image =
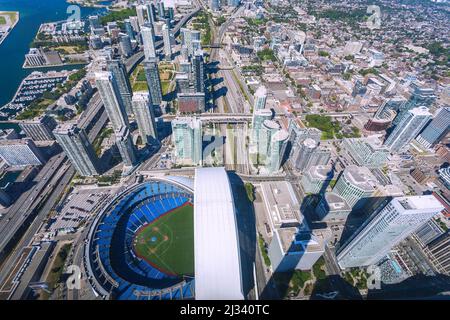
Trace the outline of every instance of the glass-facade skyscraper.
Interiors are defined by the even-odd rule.
[[[427,148],[429,148],[433,146],[441,140],[450,130],[450,107],[445,107],[438,110],[435,115],[433,119],[425,128],[419,135],[416,139],[420,144]]]
[[[125,106],[121,97],[120,90],[116,80],[112,72],[100,72],[95,74],[96,84],[99,92],[105,107],[105,108],[114,130],[120,130],[121,127],[128,126],[128,119],[126,113]]]
[[[80,128],[74,123],[63,123],[56,128],[53,133],[58,143],[77,171],[82,176],[94,176],[99,174],[99,166],[98,159],[92,145],[89,140],[84,130]]]
[[[176,162],[180,164],[184,164],[201,165],[202,159],[202,123],[200,119],[193,117],[180,117],[172,120],[172,137],[175,148],[175,152]]]
[[[159,106],[162,100],[162,91],[161,84],[158,67],[157,58],[151,58],[144,61],[144,69],[146,77],[150,95],[152,103]]]
[[[341,268],[347,268],[373,265],[389,252],[392,247],[396,245],[416,230],[434,216],[444,209],[441,203],[432,195],[425,195],[421,196],[411,196],[394,198],[387,203],[383,203],[371,216],[347,241],[337,252],[337,260]]]
[[[385,142],[385,146],[389,148],[392,153],[400,152],[406,148],[411,141],[415,138],[428,122],[431,118],[432,115],[429,112],[427,107],[422,106],[409,110],[403,118],[401,122],[398,124],[387,138]]]

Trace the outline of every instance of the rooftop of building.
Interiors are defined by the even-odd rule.
[[[285,224],[302,224],[304,219],[302,214],[300,212],[300,208],[299,203],[290,184],[284,181],[278,182],[265,182],[261,184],[261,186],[263,197],[269,217],[268,217],[271,222],[273,227]]]
[[[273,141],[286,141],[289,137],[289,133],[285,130],[279,130],[273,135],[272,140]]]
[[[360,167],[355,165],[351,165],[346,167],[343,174],[349,182],[358,187],[362,189],[369,190],[374,190],[377,185],[377,181],[371,171],[366,167]]]
[[[333,192],[326,192],[324,196],[327,203],[330,211],[351,211],[351,208],[343,198],[337,194]]]
[[[329,228],[323,229],[317,229],[310,231],[300,231],[295,227],[291,227],[287,228],[283,228],[276,230],[279,236],[281,246],[284,252],[321,252],[324,250],[324,246],[326,242],[331,236],[331,232]]]
[[[280,125],[276,122],[272,120],[266,120],[263,122],[263,126],[269,129],[279,129],[280,127]]]
[[[317,165],[319,166],[314,166],[310,167],[308,171],[309,175],[313,178],[322,180],[331,179],[333,172],[332,167],[328,165]]]
[[[418,196],[413,196],[397,197],[392,200],[400,203],[403,208],[407,210],[434,209],[432,208],[443,210],[444,208],[442,204],[437,200],[435,196],[431,195],[422,195]]]

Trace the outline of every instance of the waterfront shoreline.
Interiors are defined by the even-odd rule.
[[[0,45],[4,42],[13,30],[18,23],[20,19],[20,12],[18,11],[5,11],[5,13],[10,12],[14,12],[16,14],[16,18],[14,23],[10,26],[8,32],[6,32],[4,36],[0,39]]]
[[[106,8],[110,7],[108,5],[96,4],[87,4],[86,1],[82,0],[66,0],[66,3],[74,5],[77,5],[84,8]]]

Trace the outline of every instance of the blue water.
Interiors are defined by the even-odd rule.
[[[0,0],[0,11],[19,11],[20,15],[20,21],[6,39],[0,46],[0,107],[9,102],[14,95],[24,77],[25,77],[34,70],[29,69],[21,69],[24,61],[24,55],[29,51],[29,45],[35,37],[41,23],[65,20],[69,16],[66,12],[68,5],[64,0]],[[89,8],[81,8],[81,15],[83,17],[96,13],[104,12],[105,9]],[[51,68],[51,70],[61,70],[65,68]],[[46,69],[38,69],[43,71]]]

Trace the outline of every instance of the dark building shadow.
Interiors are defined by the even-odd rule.
[[[244,295],[246,298],[254,287],[253,266],[255,261],[256,249],[256,244],[255,215],[253,205],[248,199],[245,188],[244,183],[238,175],[233,171],[227,171],[230,181],[235,205],[239,240],[240,250],[240,255]]]
[[[228,90],[226,87],[222,87],[219,89],[214,91],[213,94],[213,99],[216,100],[221,97],[225,96],[227,94]]]
[[[323,279],[316,281],[311,294],[311,300],[362,300],[362,297],[358,289],[347,282],[341,276],[337,275],[331,275]]]
[[[381,289],[368,289],[367,299],[435,299],[442,300],[440,299],[450,300],[450,296],[446,295],[439,295],[440,293],[450,291],[450,277],[442,274],[438,274],[434,276],[428,276],[421,274],[411,277],[397,284],[385,284],[381,283]]]
[[[219,67],[218,67],[220,62],[218,61],[212,61],[206,64],[206,73],[209,74],[215,74],[219,71]]]
[[[173,90],[173,91],[166,93],[168,94],[163,95],[163,101],[172,101],[176,99],[177,98],[177,94],[176,90]]]
[[[222,77],[218,78],[212,78],[210,81],[211,86],[215,86],[223,82],[224,80],[224,78]]]
[[[294,278],[298,277],[297,273],[303,272],[294,270],[306,253],[307,252],[302,251],[303,246],[293,241],[285,251],[285,254],[281,257],[279,261],[271,261],[273,272],[266,285],[260,295],[260,299],[265,300],[282,299],[289,298],[291,291],[294,297],[300,292],[301,288],[295,286],[296,280]],[[294,236],[296,241],[301,241],[308,242],[311,238],[311,232],[302,232]],[[292,290],[290,286],[291,280],[293,285]],[[271,241],[277,241],[274,236]],[[277,262],[277,266],[273,265]]]

